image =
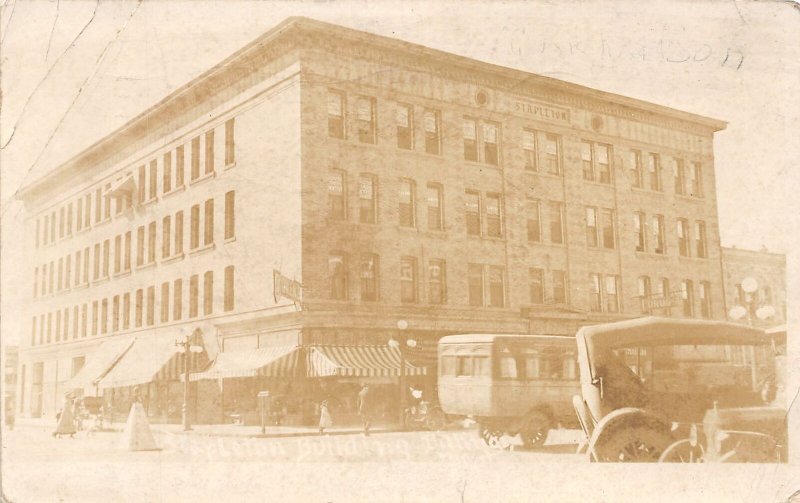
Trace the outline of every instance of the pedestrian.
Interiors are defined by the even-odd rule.
[[[357,406],[359,414],[361,418],[365,436],[369,436],[369,432],[372,412],[372,400],[369,391],[369,387],[367,384],[363,384],[362,388],[358,394]]]
[[[332,419],[329,410],[327,400],[323,400],[320,405],[320,409],[319,432],[321,436],[325,429],[332,427]]]
[[[64,404],[60,414],[58,417],[58,423],[56,429],[51,435],[59,438],[63,435],[69,435],[73,439],[76,432],[75,428],[72,401],[72,396],[70,392],[65,392]]]

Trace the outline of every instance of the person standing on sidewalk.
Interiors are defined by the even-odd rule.
[[[63,435],[70,435],[73,439],[76,432],[75,428],[73,411],[72,396],[70,392],[66,392],[64,399],[64,404],[60,413],[56,429],[51,436],[60,438]]]
[[[327,400],[323,400],[320,405],[320,411],[319,432],[321,436],[325,429],[332,427],[332,419],[329,410]]]
[[[361,418],[365,436],[369,436],[369,432],[371,420],[372,408],[372,398],[369,392],[369,387],[367,384],[363,384],[362,388],[358,394],[358,400],[357,402],[358,412]]]

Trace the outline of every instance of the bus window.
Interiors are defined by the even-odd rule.
[[[466,376],[473,376],[473,361],[472,357],[468,356],[457,356],[457,370],[456,375],[457,377]]]
[[[540,363],[539,356],[535,354],[525,354],[525,375],[527,379],[534,379],[540,377]]]
[[[500,352],[498,361],[499,365],[499,378],[518,379],[518,374],[517,363],[515,358],[509,351],[505,350]]]
[[[441,375],[455,375],[456,371],[456,356],[443,356],[442,358]]]
[[[563,366],[562,374],[564,379],[568,379],[572,380],[576,379],[576,362],[574,357],[570,356],[562,360]]]
[[[490,376],[490,367],[489,360],[488,356],[474,356],[473,358],[474,376]]]

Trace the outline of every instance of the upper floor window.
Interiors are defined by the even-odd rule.
[[[548,173],[556,175],[561,174],[561,139],[560,135],[550,133],[546,133],[544,139],[544,154],[545,168]]]
[[[662,191],[661,178],[661,168],[660,159],[658,154],[650,153],[647,159],[647,168],[649,183],[649,189],[655,191]]]
[[[377,207],[375,190],[376,180],[376,176],[369,174],[362,174],[359,180],[359,199],[360,203],[359,212],[359,221],[362,223],[377,223]]]
[[[481,235],[481,219],[480,196],[480,192],[468,190],[466,193],[466,198],[465,205],[467,234],[477,236]]]
[[[597,167],[598,177],[599,183],[606,184],[610,184],[612,180],[611,149],[610,145],[602,144],[594,144],[595,152],[595,159]]]
[[[171,152],[168,152],[163,155],[163,172],[162,177],[163,191],[165,194],[170,192],[172,189],[172,159]]]
[[[347,300],[348,296],[348,286],[347,259],[346,255],[341,253],[334,253],[329,256],[328,265],[330,281],[330,291],[331,299],[336,300]]]
[[[619,282],[619,277],[615,275],[607,275],[605,278],[606,311],[613,313],[620,311],[620,305],[618,292]]]
[[[522,144],[524,157],[525,169],[531,171],[538,171],[538,151],[537,132],[532,130],[525,129],[522,133]]]
[[[638,279],[638,294],[640,299],[641,307],[641,311],[643,314],[647,314],[648,310],[645,303],[651,295],[651,282],[649,276],[640,276]]]
[[[376,254],[365,253],[361,255],[360,274],[360,293],[362,301],[377,301],[379,298],[379,260]]]
[[[153,159],[150,163],[149,172],[149,199],[152,200],[157,197],[158,171],[157,161]],[[108,207],[108,200],[105,205]]]
[[[148,230],[148,263],[154,263],[156,259],[156,241],[157,225],[155,221],[149,223]]]
[[[197,180],[200,176],[200,137],[198,136],[191,140],[191,171],[190,175],[192,180]]]
[[[563,203],[555,201],[550,201],[550,239],[552,243],[560,244],[564,244],[564,207]]]
[[[659,254],[665,254],[666,252],[665,234],[664,223],[664,217],[660,215],[653,216],[651,221],[654,247],[654,253]]]
[[[190,248],[195,249],[199,247],[200,243],[200,208],[199,204],[197,204],[192,206],[191,210],[190,219]]]
[[[224,236],[226,240],[235,238],[235,191],[227,191],[225,197],[225,221]]]
[[[678,243],[679,255],[684,257],[688,257],[690,255],[689,250],[689,236],[688,221],[682,218],[677,220],[677,225],[676,232],[677,230]]]
[[[530,300],[531,304],[543,304],[545,297],[544,269],[540,268],[532,268],[529,270],[530,284]]]
[[[681,282],[681,293],[683,309],[683,316],[688,317],[694,317],[694,300],[693,281],[686,279]]]
[[[327,100],[328,126],[328,133],[330,137],[345,139],[345,97],[344,93],[337,91],[329,90]]]
[[[502,217],[501,213],[502,209],[501,197],[497,194],[486,194],[486,215],[487,235],[490,237],[502,237]]]
[[[226,267],[224,271],[224,287],[223,306],[225,312],[233,311],[235,307],[234,275],[235,273],[234,266],[232,265]]]
[[[695,231],[696,253],[697,258],[707,258],[708,254],[707,246],[706,241],[706,227],[705,222],[701,221],[697,221],[695,224]]]
[[[595,312],[602,312],[601,284],[601,276],[592,272],[589,276],[589,299],[590,311]]]
[[[704,281],[699,283],[699,293],[701,312],[701,317],[705,319],[711,318],[711,311],[710,282]]]
[[[209,174],[213,172],[215,168],[214,137],[214,130],[212,129],[205,133],[204,139],[205,147],[205,174]]]
[[[703,197],[704,195],[702,179],[702,167],[701,163],[697,162],[693,162],[690,170],[689,187],[689,195],[696,197]]]
[[[568,304],[568,294],[566,272],[562,270],[552,270],[553,294],[553,302],[557,304]]]
[[[235,138],[234,134],[235,130],[235,119],[231,118],[225,122],[225,161],[226,167],[235,164]]]
[[[416,258],[410,257],[402,257],[400,263],[400,278],[401,302],[408,303],[413,303],[417,302],[418,288],[418,281],[417,262]]]
[[[436,110],[425,109],[424,113],[425,145],[426,153],[437,155],[441,153],[440,117],[440,112]]]
[[[540,207],[540,203],[537,199],[532,201],[527,201],[526,204],[528,216],[527,221],[527,237],[530,242],[541,242],[541,226]]]
[[[610,209],[604,209],[601,211],[602,223],[602,244],[605,249],[615,249],[615,234],[614,211]]]
[[[643,212],[637,212],[633,214],[634,220],[634,230],[636,238],[636,252],[642,252],[646,251],[646,245],[645,216]]]
[[[400,181],[399,192],[399,225],[406,227],[416,227],[416,214],[415,210],[416,204],[416,190],[415,183],[410,180],[404,179]]]
[[[346,220],[346,200],[345,173],[340,170],[334,170],[329,177],[328,188],[329,210],[331,218],[339,220]]]
[[[464,160],[478,162],[478,150],[477,127],[477,121],[473,119],[465,118],[463,120],[463,138]]]
[[[175,166],[175,187],[178,188],[182,187],[184,183],[185,150],[183,145],[181,145],[176,148],[175,159],[176,159]]]
[[[376,143],[376,111],[375,98],[369,97],[359,97],[357,102],[358,136],[360,142],[373,144]]]
[[[204,288],[203,307],[204,305],[203,314],[205,315],[209,315],[213,313],[213,294],[214,290],[213,285],[213,271],[207,271],[204,275]]]
[[[473,118],[463,117],[464,158],[468,161],[481,162],[492,165],[499,165],[499,125],[492,122],[479,122]],[[478,147],[482,144],[482,149]]]
[[[430,260],[428,266],[428,301],[432,304],[444,304],[446,299],[446,284],[445,261],[441,260]]]
[[[598,226],[597,209],[593,207],[587,207],[586,212],[587,245],[591,247],[597,247],[599,242],[598,231]]]
[[[410,105],[397,103],[395,120],[396,124],[397,147],[402,149],[411,150],[413,149],[414,128],[413,127],[413,107]]]
[[[214,238],[214,198],[205,201],[204,208],[204,245],[208,246],[213,244]]]
[[[673,159],[674,181],[675,187],[674,185],[675,195],[686,195],[686,178],[684,161],[680,159]]]
[[[427,189],[428,221],[428,230],[443,230],[443,193],[441,185],[435,184],[428,184]]]

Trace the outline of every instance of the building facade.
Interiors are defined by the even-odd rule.
[[[786,278],[786,255],[765,250],[756,251],[731,247],[722,247],[722,254],[724,287],[728,313],[737,306],[745,307],[747,314],[740,319],[764,326],[776,326],[786,323],[786,301],[787,297]],[[746,292],[747,278],[755,279],[754,291]]]
[[[714,173],[713,138],[724,122],[309,19],[291,18],[20,192],[29,216],[28,246],[31,274],[30,332],[22,335],[19,413],[36,416],[55,412],[61,396],[102,343],[133,338],[144,353],[173,368],[175,335],[201,331],[208,361],[221,352],[243,352],[290,345],[385,346],[392,337],[414,338],[423,353],[445,334],[475,332],[573,334],[580,325],[649,314],[724,319],[725,311]],[[177,381],[157,365],[153,396],[170,398]],[[134,381],[114,376],[95,378],[94,387],[113,393]],[[194,384],[194,397],[214,395],[222,380]],[[124,346],[115,359],[130,361]]]

